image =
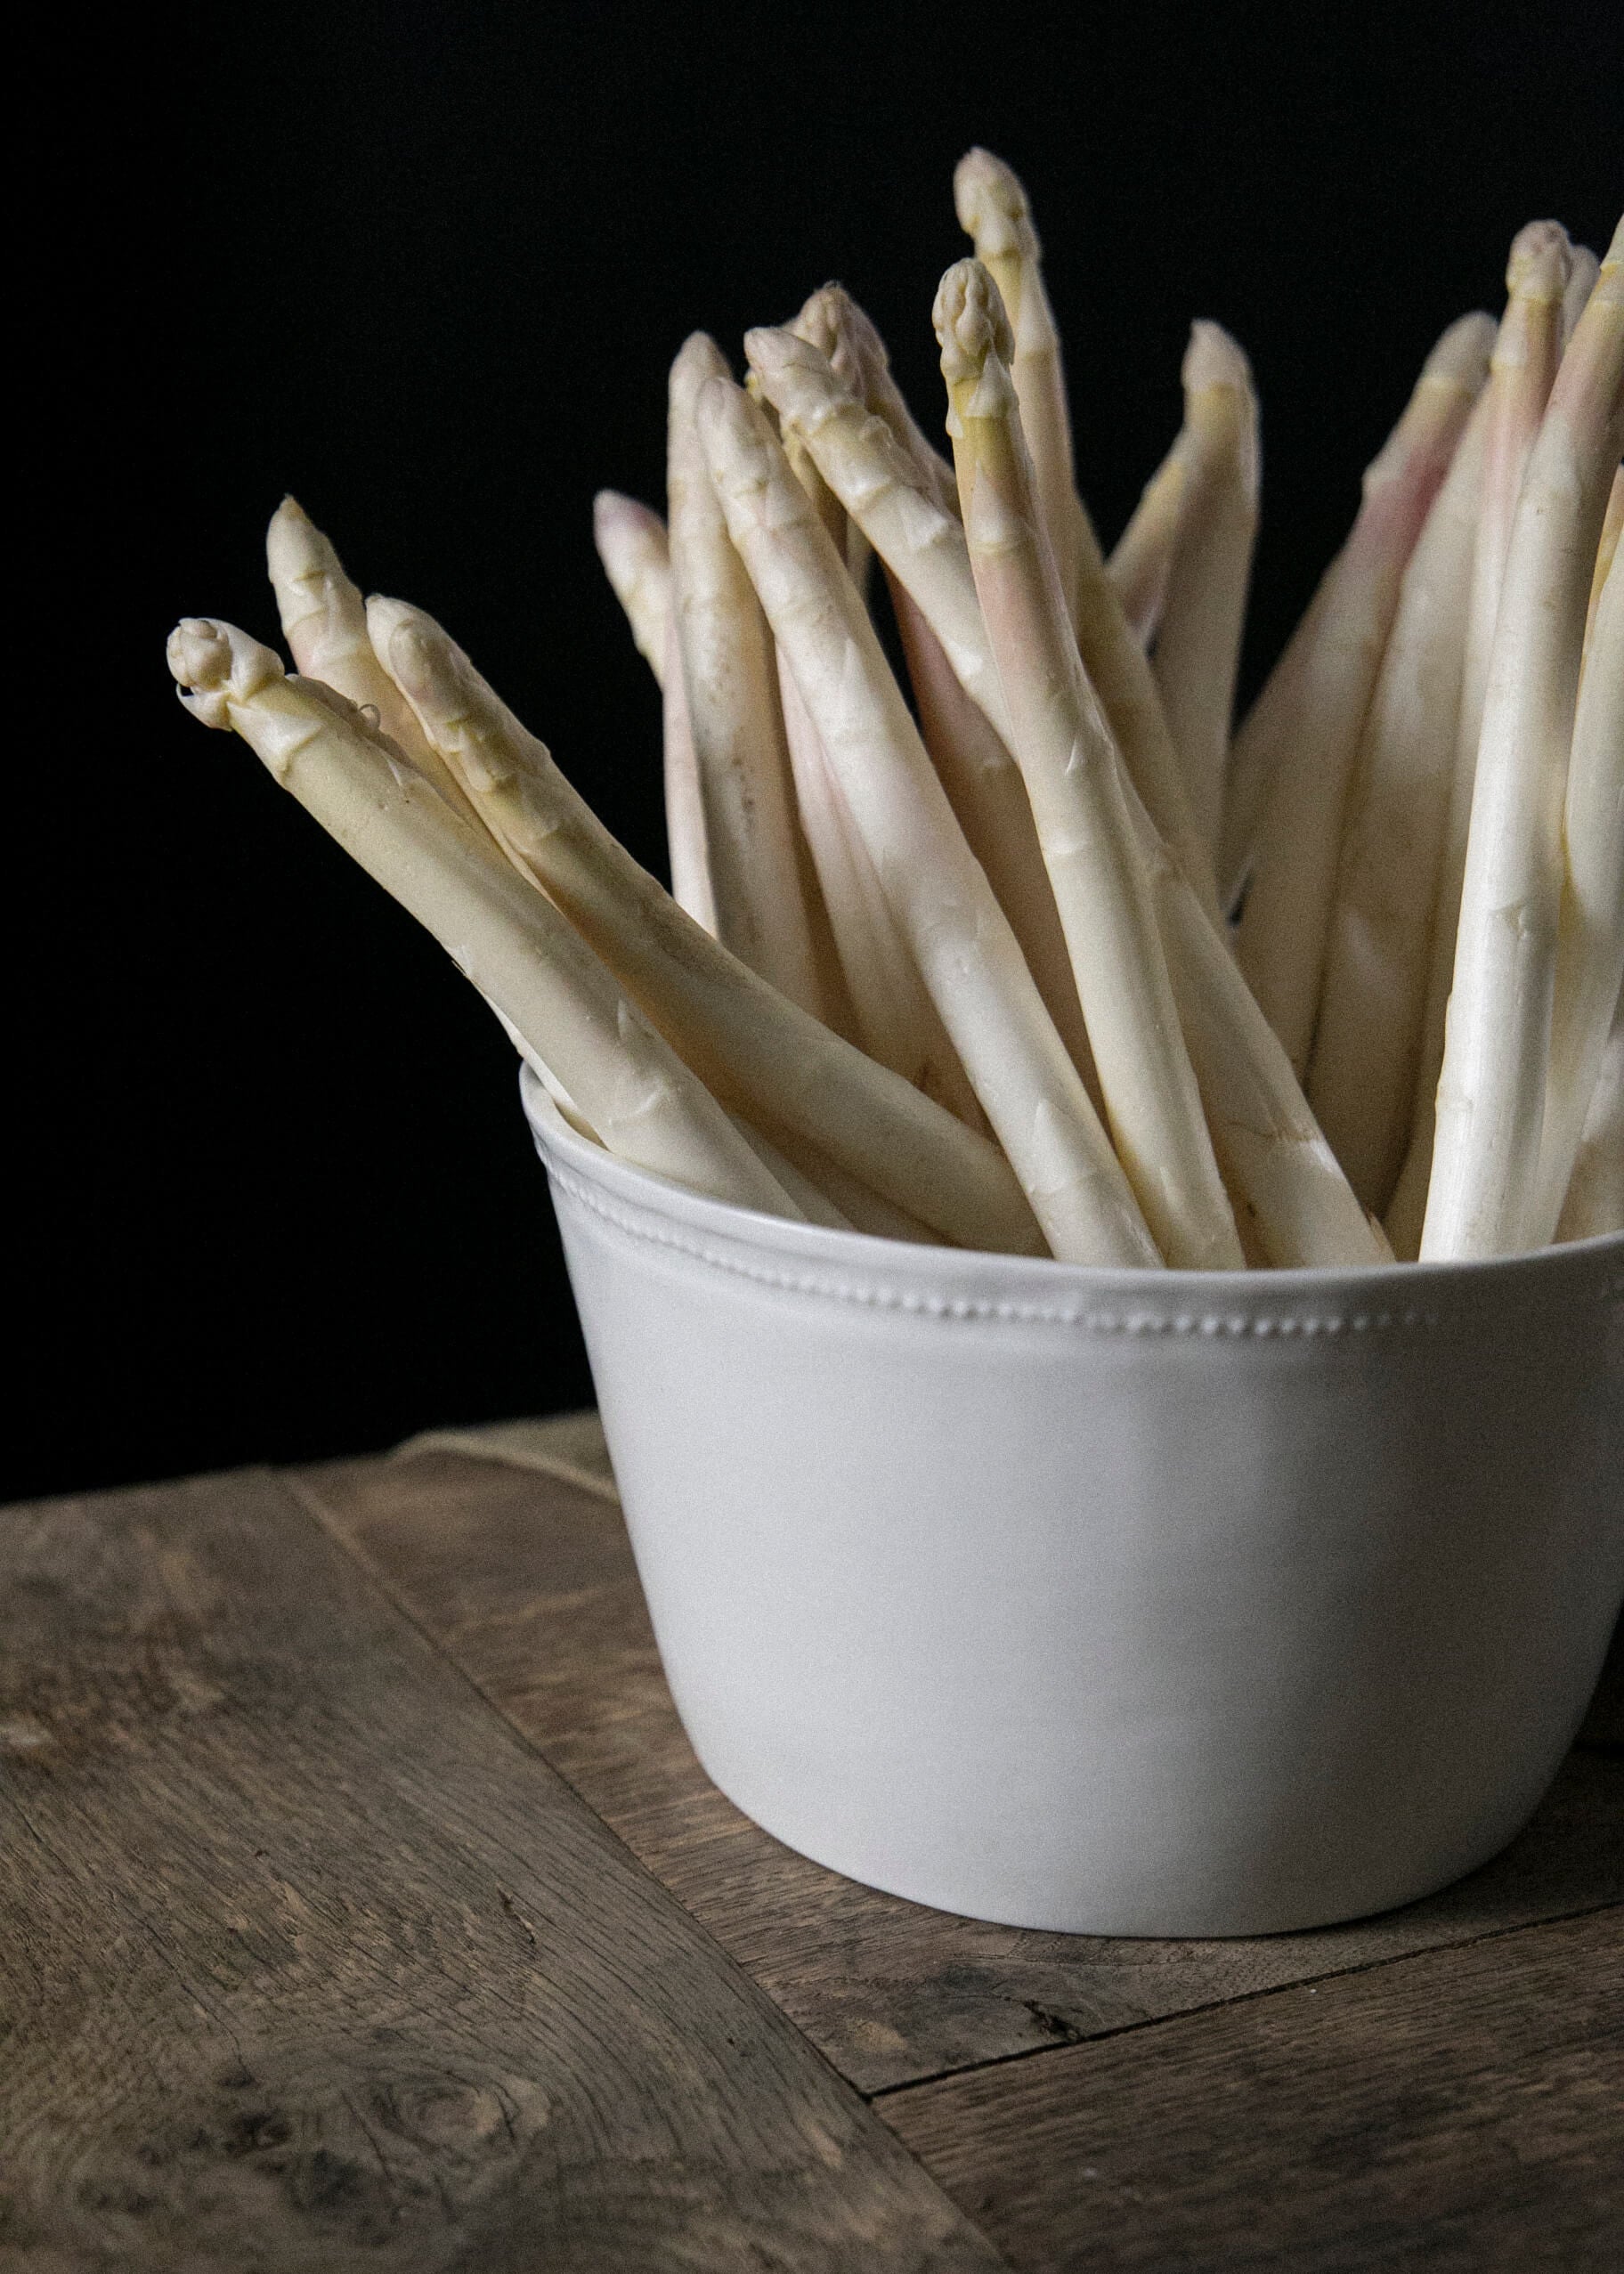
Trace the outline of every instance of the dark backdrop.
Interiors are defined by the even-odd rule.
[[[1602,5],[1493,11],[1115,7],[761,8],[337,4],[135,12],[112,48],[61,18],[45,66],[13,97],[28,184],[12,271],[29,415],[13,428],[20,605],[12,892],[13,1311],[24,1346],[4,1441],[15,1494],[377,1446],[424,1425],[585,1402],[586,1367],[506,1042],[447,962],[227,737],[202,733],[174,703],[161,647],[178,613],[215,613],[275,633],[259,552],[265,518],[289,487],[335,537],[356,576],[440,614],[640,857],[661,866],[657,703],[591,552],[589,501],[601,483],[660,499],[665,367],[687,329],[706,326],[727,346],[837,274],[876,314],[921,413],[941,415],[929,310],[938,272],[963,249],[951,207],[953,162],[975,140],[1009,157],[1031,188],[1068,345],[1083,481],[1110,539],[1177,423],[1177,366],[1191,315],[1220,318],[1251,350],[1264,403],[1265,508],[1246,675],[1253,685],[1351,516],[1359,481],[1436,331],[1469,305],[1496,305],[1506,241],[1522,220],[1550,212],[1600,248],[1619,205],[1616,18]]]

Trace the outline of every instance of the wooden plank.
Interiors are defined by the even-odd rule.
[[[1320,1932],[1223,1942],[1157,1942],[1040,1934],[957,1919],[865,1889],[790,1852],[746,1820],[708,1783],[682,1733],[664,1683],[618,1511],[556,1479],[443,1456],[333,1466],[304,1479],[339,1534],[358,1547],[403,1604],[849,2078],[866,2092],[1433,1947],[1624,1898],[1619,1824],[1624,1764],[1598,1755],[1571,1758],[1531,1829],[1502,1858],[1444,1894],[1384,1917]]]
[[[1614,1912],[1437,1953],[889,2095],[877,2105],[949,2191],[1028,2274],[1181,2268],[1351,2274],[1397,2265],[1452,2274],[1525,2267],[1615,2274],[1624,2217],[1624,1917]]]
[[[10,1513],[0,1533],[0,2010],[10,2017],[0,2074],[0,2259],[29,2269],[118,2268],[121,2274],[347,2274],[347,2270],[628,2270],[987,2269],[1002,2263],[881,2124],[591,1815],[268,1475],[252,1474]]]

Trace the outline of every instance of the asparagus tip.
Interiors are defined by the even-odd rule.
[[[1195,393],[1225,386],[1245,394],[1251,392],[1253,381],[1249,361],[1238,342],[1222,327],[1210,320],[1197,320],[1192,324],[1190,342],[1181,370],[1181,385],[1187,392]]]
[[[699,392],[694,413],[697,430],[719,488],[735,498],[751,491],[765,491],[771,475],[771,430],[765,412],[738,384],[724,373],[708,379]]]
[[[1498,329],[1494,318],[1478,310],[1462,316],[1446,329],[1426,359],[1420,376],[1424,379],[1439,380],[1475,393],[1486,378]]]
[[[1506,278],[1507,292],[1526,299],[1560,300],[1566,287],[1571,264],[1571,248],[1566,231],[1559,222],[1546,220],[1531,222],[1519,231],[1510,248]]]
[[[691,409],[702,388],[713,377],[732,377],[731,369],[712,337],[697,329],[685,340],[671,365],[670,378],[670,398],[673,410],[684,405]]]
[[[234,627],[213,619],[182,619],[166,642],[166,661],[184,706],[206,727],[229,728],[229,706],[231,700],[246,701],[266,684],[283,676],[283,666],[275,654]]]
[[[596,492],[592,503],[593,527],[600,548],[605,538],[618,531],[629,534],[641,534],[660,526],[660,516],[650,508],[628,495],[605,488]]]
[[[368,597],[366,605],[367,629],[376,655],[408,695],[423,693],[428,646],[425,634],[431,621],[410,604],[375,593]]]
[[[1008,368],[1013,357],[1013,339],[1006,311],[995,281],[979,259],[970,258],[954,263],[943,275],[933,308],[933,322],[940,345],[943,374],[950,387],[979,379],[990,355]]]
[[[329,576],[342,578],[343,569],[335,548],[293,497],[285,497],[269,523],[266,534],[266,564],[281,613],[284,631],[290,634],[305,617],[323,612],[326,598],[319,589],[309,589]]]
[[[974,242],[978,256],[985,259],[1012,256],[1036,259],[1040,249],[1031,220],[1027,198],[1019,179],[1006,163],[981,147],[975,147],[960,160],[954,175],[954,208],[961,226]]]

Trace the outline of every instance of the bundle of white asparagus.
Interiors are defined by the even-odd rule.
[[[1624,573],[1613,564],[1624,508],[1624,226],[1601,264],[1551,222],[1530,224],[1512,245],[1505,313],[1452,323],[1374,463],[1351,532],[1238,732],[1230,724],[1259,497],[1258,406],[1246,355],[1215,323],[1197,322],[1182,369],[1183,424],[1108,559],[1076,491],[1061,353],[1026,194],[1007,165],[976,150],[957,168],[954,201],[976,256],[948,269],[934,303],[954,462],[939,457],[898,394],[875,328],[840,287],[817,290],[790,325],[750,332],[743,386],[706,335],[686,342],[670,371],[667,517],[609,491],[596,500],[597,550],[662,694],[670,893],[622,849],[440,626],[400,601],[361,598],[329,542],[289,499],[270,525],[269,568],[296,672],[233,626],[188,619],[170,638],[169,664],[193,715],[243,736],[284,786],[446,946],[580,1134],[655,1174],[740,1206],[862,1233],[1111,1265],[1222,1269],[1491,1257],[1624,1226]],[[907,670],[893,672],[869,598],[877,555]]]

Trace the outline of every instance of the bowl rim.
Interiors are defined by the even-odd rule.
[[[1604,1298],[1624,1297],[1624,1230],[1499,1258],[1234,1271],[1086,1265],[1056,1259],[906,1242],[795,1221],[703,1195],[610,1153],[571,1127],[533,1069],[520,1068],[521,1100],[536,1147],[552,1182],[621,1230],[706,1263],[806,1294],[832,1293],[905,1307],[1083,1322],[1082,1304],[1094,1324],[1111,1323],[1114,1305],[1169,1317],[1180,1329],[1267,1328],[1270,1311],[1300,1315],[1303,1303],[1346,1303],[1351,1312],[1319,1322],[1329,1328],[1438,1323],[1433,1302],[1457,1312],[1470,1295],[1561,1292],[1576,1279]],[[909,1288],[931,1299],[909,1300]]]

